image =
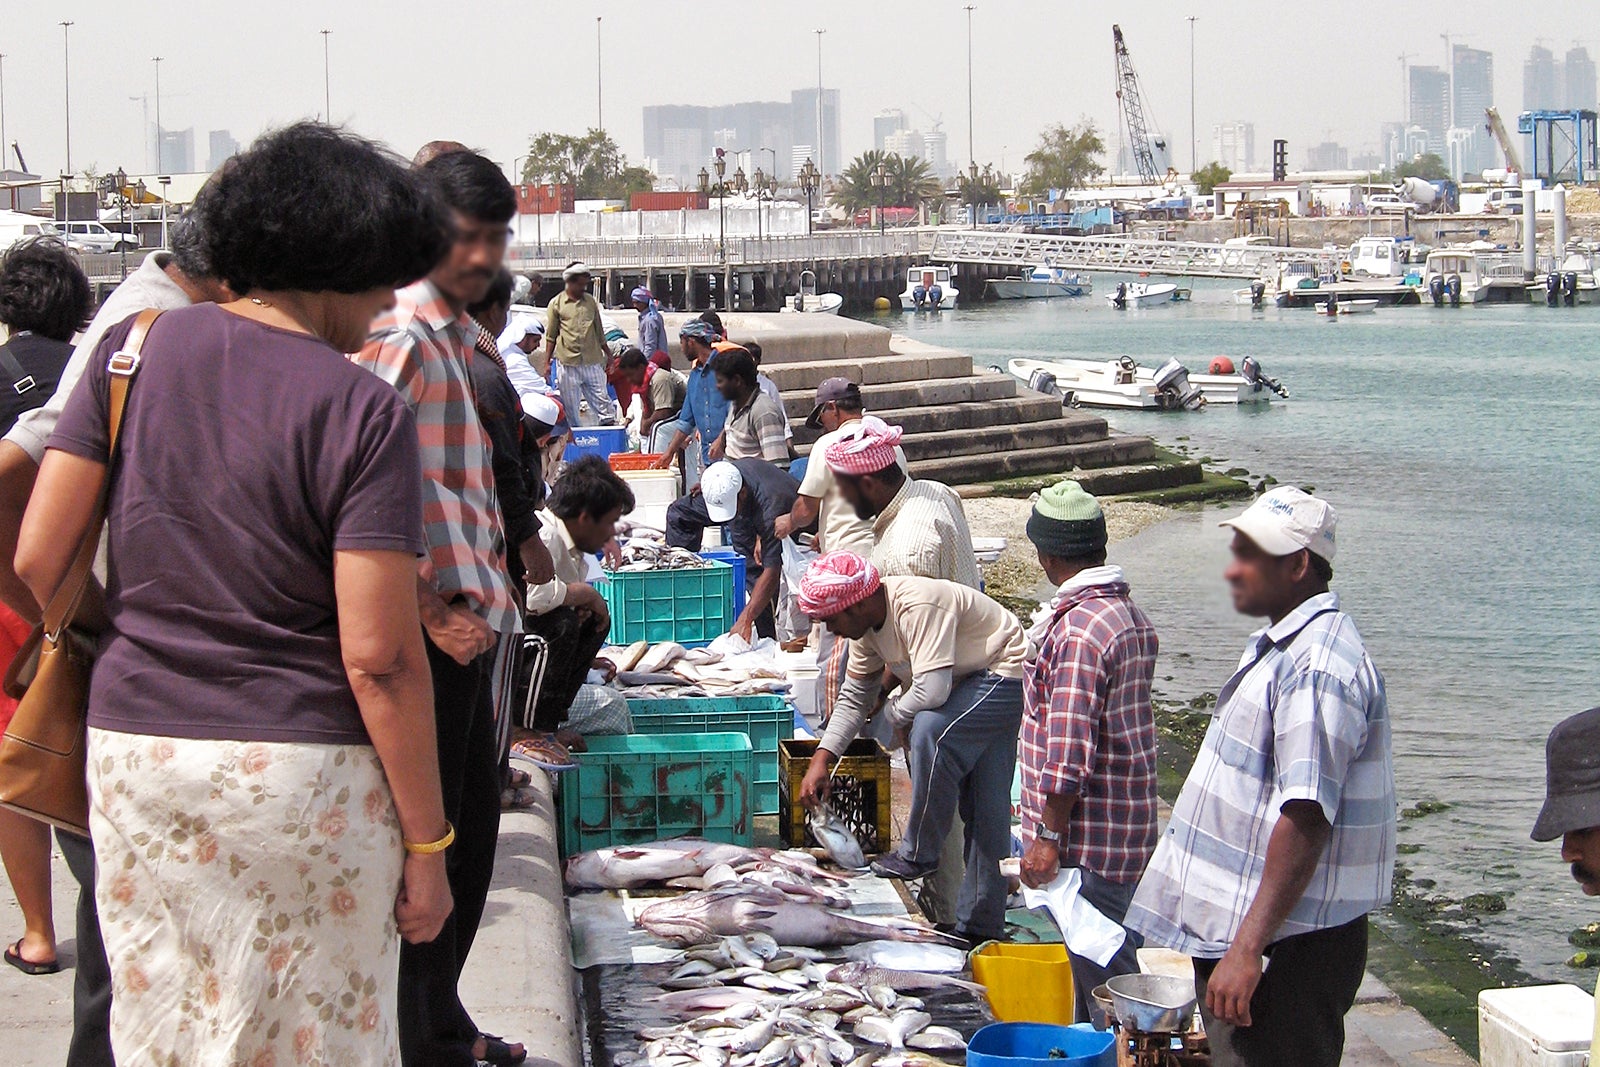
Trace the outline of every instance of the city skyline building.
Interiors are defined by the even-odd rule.
[[[1600,104],[1600,87],[1597,83],[1597,68],[1587,49],[1582,46],[1575,46],[1566,53],[1562,67],[1563,98],[1559,106],[1566,108],[1595,110]]]
[[[1458,179],[1464,176],[1478,178],[1483,170],[1496,165],[1494,146],[1486,128],[1486,112],[1493,104],[1493,55],[1488,51],[1456,43],[1452,48],[1452,127],[1448,135],[1453,175]]]
[[[207,170],[215,171],[229,158],[239,152],[240,148],[239,143],[228,130],[212,130],[209,135],[209,148]]]
[[[873,119],[873,148],[881,152],[886,150],[885,146],[888,138],[907,128],[906,113],[900,109],[883,109]]]
[[[1253,123],[1240,120],[1214,125],[1212,129],[1212,159],[1220,163],[1234,173],[1253,172],[1256,166],[1255,145],[1255,128]]]
[[[1557,64],[1551,49],[1536,44],[1532,47],[1523,67],[1523,83],[1522,110],[1549,109],[1557,106],[1558,92]]]
[[[1411,66],[1408,73],[1409,85],[1409,103],[1407,156],[1417,154],[1411,150],[1415,138],[1412,131],[1421,131],[1424,152],[1445,156],[1448,123],[1447,105],[1450,87],[1449,75],[1438,66]]]
[[[828,173],[837,173],[839,150],[839,95],[836,89],[823,90],[824,157],[818,160],[812,146],[816,139],[816,89],[795,90],[789,101],[749,101],[723,105],[651,105],[643,108],[643,156],[661,182],[688,189],[696,186],[699,170],[709,168],[716,148],[771,160],[765,149],[775,151],[780,180],[792,181],[806,158],[811,157]]]

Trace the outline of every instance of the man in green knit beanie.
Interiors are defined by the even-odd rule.
[[[1150,695],[1159,644],[1152,624],[1131,599],[1121,568],[1106,565],[1107,527],[1101,505],[1076,482],[1067,479],[1040,493],[1026,528],[1045,572],[1058,591],[1050,604],[1042,608],[1029,635],[1029,655],[1024,686],[1025,711],[1018,752],[1022,773],[1023,882],[1040,889],[1065,876],[1079,878],[1082,898],[1120,924],[1156,842],[1156,741]],[[1079,1020],[1088,1020],[1088,994],[1111,976],[1137,972],[1138,937],[1130,932],[1111,959],[1100,962],[1070,953]]]

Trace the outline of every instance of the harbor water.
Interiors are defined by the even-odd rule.
[[[1111,310],[1103,298],[1116,281],[1100,275],[1089,298],[971,305],[939,316],[894,315],[877,320],[920,340],[968,352],[980,366],[1021,358],[1134,356],[1151,367],[1174,355],[1198,372],[1216,355],[1254,356],[1290,389],[1291,400],[1262,409],[1215,407],[1196,413],[1106,412],[1114,427],[1188,449],[1215,469],[1241,468],[1314,489],[1336,505],[1341,521],[1335,584],[1387,679],[1401,807],[1437,800],[1449,809],[1401,822],[1414,886],[1458,900],[1477,894],[1505,894],[1506,910],[1484,916],[1475,935],[1538,979],[1593,984],[1593,973],[1566,968],[1569,931],[1600,916],[1571,879],[1555,844],[1536,845],[1527,837],[1542,798],[1544,738],[1556,721],[1600,702],[1600,443],[1600,309],[1508,306],[1388,308],[1332,322],[1307,310],[1253,310],[1232,305],[1232,284],[1196,281],[1192,303],[1126,312]],[[1161,633],[1159,694],[1181,700],[1218,690],[1231,672],[1255,623],[1232,613],[1221,578],[1229,537],[1215,522],[1234,507],[1188,510],[1112,550]]]

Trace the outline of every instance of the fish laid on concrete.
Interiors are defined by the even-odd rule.
[[[693,893],[651,905],[639,914],[638,925],[656,936],[686,944],[701,944],[736,934],[766,933],[784,945],[824,947],[877,939],[950,944],[950,937],[912,920],[889,917],[869,919],[848,915],[816,904],[769,897],[759,898],[711,893]]]
[[[720,865],[734,865],[760,861],[764,854],[754,849],[696,839],[681,839],[634,846],[622,846],[581,853],[571,857],[566,865],[566,882],[574,888],[615,889],[635,888],[681,878],[703,877],[707,871]]]
[[[946,974],[884,968],[865,962],[853,962],[833,968],[827,976],[830,981],[862,987],[886,986],[896,991],[929,990],[951,987],[961,988],[975,994],[985,994],[985,986],[952,977]]]

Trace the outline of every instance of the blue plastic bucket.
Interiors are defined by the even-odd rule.
[[[1090,1024],[1080,1023],[1067,1027],[1034,1023],[997,1023],[985,1027],[977,1032],[969,1043],[966,1062],[969,1067],[1116,1067],[1115,1033],[1096,1031]]]

